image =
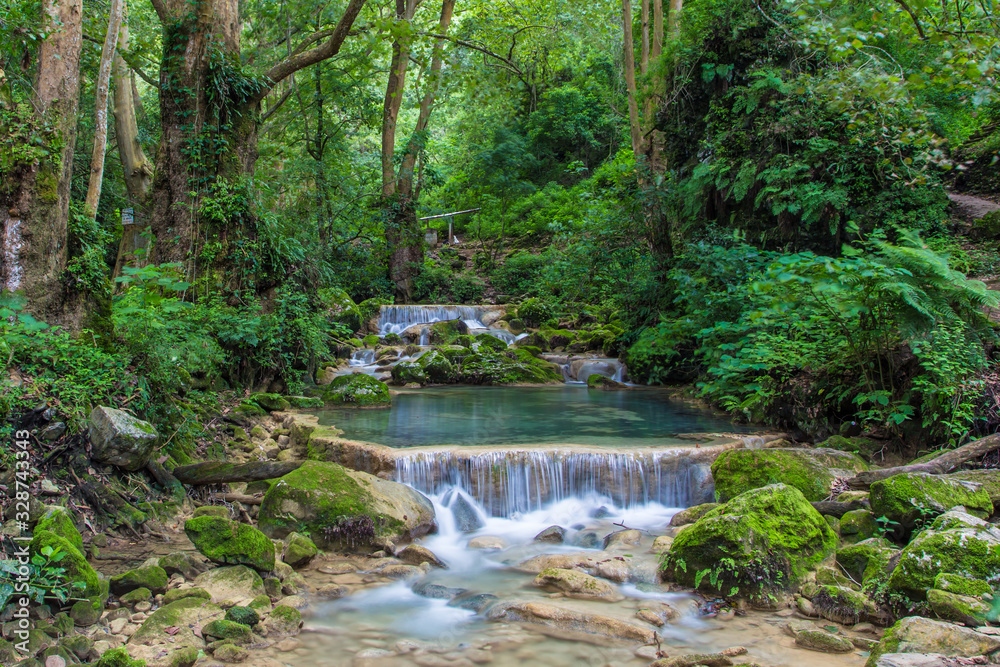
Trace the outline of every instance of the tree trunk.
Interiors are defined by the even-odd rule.
[[[124,4],[123,0],[111,0],[109,12],[109,22],[99,65],[95,97],[95,132],[89,182],[84,208],[85,214],[92,219],[96,218],[102,187],[108,127],[107,108],[112,66],[115,56],[115,50],[121,24]]]
[[[117,146],[123,170],[127,193],[134,204],[140,204],[144,202],[148,194],[153,174],[153,166],[145,154],[138,138],[137,113],[138,98],[135,94],[130,71],[120,53],[116,52],[113,64],[114,91],[113,96]],[[129,26],[124,19],[119,33],[118,52],[129,51]]]
[[[70,198],[70,189],[76,133],[82,29],[82,0],[45,0],[42,4],[44,32],[47,36],[40,48],[38,78],[36,82],[34,104],[39,124],[45,122],[55,129],[50,146],[54,156],[21,166],[15,173],[4,174],[5,187],[1,190],[3,253],[0,257],[0,288],[23,294],[27,301],[27,309],[37,317],[53,322],[66,322],[62,311],[65,289],[60,280],[67,261],[67,227]]]

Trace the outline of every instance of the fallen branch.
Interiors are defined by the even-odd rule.
[[[232,493],[226,493],[224,494],[216,494],[215,497],[226,501],[227,502],[238,502],[247,505],[261,505],[263,501],[262,497],[253,496],[249,495]]]
[[[204,485],[222,483],[245,482],[274,479],[285,475],[297,469],[302,465],[302,461],[261,461],[239,464],[235,464],[222,461],[210,461],[201,463],[181,466],[174,469],[173,474],[181,483],[192,485]]]
[[[847,480],[847,484],[853,489],[867,489],[875,482],[900,474],[913,473],[943,474],[953,471],[965,462],[980,458],[989,453],[1000,448],[1000,434],[994,434],[972,442],[956,449],[946,452],[927,462],[863,472],[859,473],[854,477]]]

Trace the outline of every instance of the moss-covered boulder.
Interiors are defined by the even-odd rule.
[[[625,390],[630,388],[625,384],[595,373],[588,376],[586,381],[587,387],[591,389],[609,390]]]
[[[279,636],[293,636],[298,634],[302,625],[302,618],[299,610],[287,605],[277,605],[267,616],[264,622],[264,625],[268,633],[268,637]]]
[[[89,438],[91,445],[91,458],[96,461],[114,465],[128,471],[136,471],[141,469],[148,463],[159,436],[152,425],[121,410],[100,406],[92,411],[89,417]]]
[[[209,516],[226,519],[231,519],[232,515],[230,511],[227,507],[220,505],[206,505],[195,508],[192,514],[193,519],[203,516]]]
[[[140,587],[122,595],[119,599],[124,604],[130,607],[132,607],[141,602],[145,602],[150,600],[152,596],[150,589],[144,587]]]
[[[774,484],[749,491],[712,510],[676,536],[662,567],[663,577],[684,585],[727,595],[767,596],[775,591],[794,589],[810,569],[834,552],[838,539],[825,520],[796,488],[783,484]]]
[[[989,517],[993,510],[993,505],[988,493],[976,484],[923,473],[904,473],[876,482],[871,486],[870,499],[872,510],[876,516],[885,517],[900,524],[906,529],[911,529],[921,522],[926,522],[955,507],[962,506],[968,513],[981,518]]]
[[[195,634],[195,629],[212,620],[222,618],[223,613],[221,608],[204,599],[192,597],[179,600],[163,606],[153,612],[129,640],[129,644],[152,646],[169,643],[176,647],[194,646],[199,648],[205,645],[203,639]]]
[[[429,326],[429,342],[433,345],[441,345],[450,344],[459,336],[469,334],[469,327],[463,320],[459,319],[451,320],[436,322]]]
[[[110,591],[119,596],[140,588],[145,588],[154,593],[165,593],[168,581],[168,577],[164,569],[158,566],[151,565],[136,568],[112,577],[110,581]]]
[[[927,603],[936,616],[941,619],[973,626],[985,625],[989,614],[991,610],[991,606],[978,597],[960,595],[955,593],[934,589],[927,591]]]
[[[419,358],[418,363],[423,370],[428,380],[432,383],[442,384],[453,383],[457,381],[457,372],[454,366],[445,355],[436,350],[431,350]]]
[[[402,386],[411,383],[426,384],[428,380],[427,374],[417,361],[405,361],[397,364],[392,368],[391,373],[393,384]]]
[[[74,602],[70,608],[69,614],[77,627],[88,627],[98,622],[104,609],[104,604],[100,596],[95,596],[87,599]]]
[[[80,550],[68,540],[49,530],[40,530],[36,529],[29,545],[29,552],[32,556],[37,555],[44,555],[43,551],[48,547],[66,554],[59,562],[59,566],[65,569],[66,578],[71,581],[80,581],[85,584],[84,589],[78,593],[83,597],[106,597],[96,571],[92,568]]]
[[[850,437],[841,435],[835,435],[818,444],[818,447],[822,448],[833,449],[858,455],[866,461],[871,461],[873,456],[885,448],[885,444],[880,441],[869,438],[857,436]]]
[[[844,586],[825,585],[819,587],[818,591],[812,598],[813,607],[820,616],[828,620],[847,625],[852,625],[862,622],[876,622],[884,624],[886,617],[873,602],[863,593]]]
[[[837,564],[856,581],[864,583],[873,578],[886,574],[890,564],[899,552],[889,541],[881,537],[867,539],[839,550],[836,557]]]
[[[256,404],[266,411],[284,411],[291,408],[291,404],[286,398],[279,394],[275,393],[255,393],[248,396],[246,400]]]
[[[496,352],[501,352],[506,351],[508,347],[507,343],[493,335],[487,333],[483,333],[474,337],[471,347],[476,351],[483,350],[490,350]]]
[[[434,528],[434,508],[427,498],[410,487],[358,471],[349,470],[332,463],[307,461],[298,469],[279,479],[265,495],[259,514],[260,529],[271,538],[282,538],[293,532],[307,534],[320,547],[355,548],[369,545],[377,538],[405,541],[427,534]]]
[[[981,599],[983,595],[993,595],[993,587],[984,580],[973,579],[946,572],[942,572],[935,577],[932,588],[961,595]]]
[[[904,547],[889,580],[889,590],[903,595],[914,601],[923,601],[939,573],[947,573],[970,579],[982,580],[995,585],[1000,579],[1000,529],[969,515],[953,510],[938,518],[930,528],[921,532]]]
[[[169,577],[174,574],[180,574],[191,581],[207,568],[207,563],[189,553],[177,552],[160,557],[159,564],[165,571]]]
[[[715,508],[719,507],[719,503],[704,503],[680,510],[671,518],[669,526],[680,526],[696,522],[706,514]]]
[[[48,530],[67,540],[82,553],[84,552],[82,536],[75,526],[68,510],[60,506],[53,506],[48,508],[39,520],[35,527],[35,531]]]
[[[249,525],[214,516],[200,516],[187,521],[184,527],[185,533],[194,545],[205,557],[214,562],[226,565],[247,565],[261,572],[268,572],[274,569],[275,561],[275,549],[270,539],[259,530]]]
[[[251,643],[252,639],[252,632],[250,626],[224,619],[217,619],[208,623],[201,628],[202,635],[208,640],[221,640],[239,645],[245,645]]]
[[[977,470],[961,471],[942,476],[947,479],[964,482],[979,484],[981,489],[989,496],[994,506],[994,510],[1000,508],[1000,469],[983,469]]]
[[[840,518],[840,534],[843,541],[850,543],[854,543],[875,537],[878,531],[878,526],[875,515],[871,511],[863,509],[849,511]]]
[[[282,560],[293,568],[301,568],[308,564],[320,552],[313,541],[307,537],[294,532],[285,537],[285,546]]]
[[[234,606],[227,610],[225,620],[241,624],[252,627],[259,623],[260,617],[257,611],[251,607],[247,606]]]
[[[125,648],[115,648],[107,651],[95,662],[93,663],[92,667],[146,667],[146,661],[133,659]]]
[[[322,397],[325,403],[330,404],[357,407],[390,407],[391,401],[388,386],[384,383],[369,375],[361,373],[356,373],[349,375],[341,376],[333,380],[328,386]]]
[[[471,354],[463,360],[460,371],[460,381],[469,384],[492,385],[519,384],[541,384],[562,382],[562,375],[557,366],[534,356],[529,351],[522,349],[514,349],[501,352],[484,350]]]
[[[867,464],[856,455],[831,449],[774,448],[770,449],[736,449],[727,451],[718,456],[711,467],[718,499],[724,502],[749,490],[775,483],[782,483],[798,489],[809,501],[818,501],[829,497],[834,480],[839,477],[849,477],[868,468]]]
[[[887,630],[879,644],[871,650],[866,667],[876,667],[879,659],[883,654],[896,653],[938,654],[945,656],[974,656],[992,653],[1000,648],[1000,637],[987,635],[949,623],[918,617],[908,617],[900,620]]]
[[[162,604],[166,605],[181,599],[192,597],[202,598],[206,600],[211,600],[211,594],[203,588],[196,587],[190,588],[176,588],[168,590],[163,596]]]

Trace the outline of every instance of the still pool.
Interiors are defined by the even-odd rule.
[[[665,446],[679,443],[678,435],[697,433],[749,433],[752,427],[736,425],[724,416],[672,398],[666,390],[644,388],[625,391],[604,391],[566,385],[549,387],[437,387],[395,392],[391,409],[328,409],[320,412],[320,422],[343,430],[346,438],[397,447],[450,445],[570,444],[612,446]]]

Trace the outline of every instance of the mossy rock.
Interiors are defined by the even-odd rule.
[[[271,610],[271,600],[269,596],[265,594],[255,596],[246,606],[256,611],[266,613]]]
[[[275,561],[275,553],[274,546],[265,534],[252,526],[213,516],[201,516],[187,521],[184,527],[185,533],[195,546],[205,557],[214,562],[229,565],[247,565],[261,572],[268,572],[274,569]]]
[[[383,337],[382,342],[386,345],[399,345],[403,344],[403,340],[398,334],[394,333],[388,333]]]
[[[969,514],[982,518],[989,517],[993,510],[993,505],[988,493],[976,484],[923,473],[904,473],[873,483],[870,492],[871,507],[876,516],[885,517],[900,524],[906,529],[912,529],[920,521],[927,521],[957,506],[963,506]]]
[[[740,594],[753,598],[795,588],[810,569],[834,552],[838,539],[825,520],[796,488],[783,484],[774,484],[747,492],[712,510],[676,536],[662,566],[664,578],[702,590],[729,595]]]
[[[256,393],[250,395],[246,400],[256,404],[266,411],[284,411],[291,408],[289,401],[279,394],[273,393]]]
[[[391,371],[392,380],[395,385],[404,385],[412,383],[426,384],[428,380],[427,374],[418,362],[414,361],[409,361],[396,364]]]
[[[230,511],[227,507],[220,505],[206,505],[195,508],[192,514],[192,518],[197,518],[203,516],[209,516],[226,519],[231,519],[232,515]]]
[[[922,531],[904,547],[889,579],[889,589],[917,602],[923,601],[938,575],[943,572],[996,584],[1000,578],[1000,530],[969,515],[964,515],[969,518],[963,525],[939,530],[933,528]],[[959,512],[950,512],[940,519],[955,519]],[[945,521],[941,521],[941,527],[949,524]]]
[[[312,540],[305,536],[298,533],[291,533],[285,540],[286,543],[282,559],[286,563],[294,568],[304,567],[320,552]]]
[[[125,648],[117,648],[106,651],[91,667],[145,667],[147,663],[143,660],[138,660],[132,659]]]
[[[277,605],[268,615],[264,622],[264,624],[268,631],[268,636],[275,635],[294,635],[298,633],[302,623],[301,613],[296,609],[290,606],[284,605]]]
[[[696,522],[706,514],[715,508],[719,507],[719,503],[704,503],[684,509],[674,514],[670,521],[670,526],[680,526]]]
[[[362,340],[363,345],[368,348],[375,348],[380,344],[381,340],[379,336],[375,334],[366,335]]]
[[[289,403],[291,408],[304,410],[309,409],[315,409],[322,408],[324,404],[321,398],[310,396],[287,396],[286,399]]]
[[[76,634],[65,637],[59,644],[67,649],[77,658],[82,661],[86,660],[94,644],[93,640],[81,634]]]
[[[226,611],[225,620],[251,627],[255,626],[260,621],[260,617],[256,610],[248,606],[234,606]]]
[[[252,633],[251,628],[247,625],[224,619],[218,619],[208,623],[201,628],[201,633],[206,639],[221,640],[236,644],[245,645],[251,643],[252,639]]]
[[[267,416],[267,412],[256,404],[249,401],[244,400],[232,411],[231,415],[232,419],[243,426],[247,426],[257,419]]]
[[[942,476],[947,479],[956,481],[973,483],[981,485],[981,490],[985,492],[990,498],[993,503],[994,511],[1000,507],[1000,470],[996,469],[983,469],[978,470],[961,471]]]
[[[980,240],[995,240],[1000,239],[1000,211],[992,211],[973,222],[968,233],[974,238]]]
[[[82,553],[84,553],[83,540],[81,535],[75,526],[68,510],[60,506],[54,506],[48,508],[35,526],[35,531],[48,530],[67,540]]]
[[[150,589],[144,587],[140,587],[126,593],[119,598],[121,602],[127,605],[132,606],[141,602],[145,602],[150,600],[152,596]]]
[[[197,587],[182,589],[176,588],[168,590],[164,595],[162,604],[166,605],[181,599],[190,598],[201,598],[205,600],[210,600],[211,596],[204,588]]]
[[[899,553],[888,540],[881,537],[867,539],[841,549],[837,552],[836,561],[854,580],[865,583],[872,579],[886,575],[891,562]]]
[[[188,597],[162,606],[153,612],[142,624],[129,641],[133,644],[142,645],[156,645],[169,641],[178,647],[193,646],[201,648],[204,644],[202,638],[194,634],[193,629],[213,619],[221,618],[223,613],[221,608],[202,598],[196,597]],[[179,630],[173,634],[167,632],[167,628],[176,628]]]
[[[941,619],[964,624],[970,626],[976,626],[985,625],[991,610],[991,606],[978,597],[966,596],[936,589],[927,591],[927,603],[936,616]]]
[[[843,540],[850,543],[862,541],[877,535],[878,527],[875,516],[871,511],[863,509],[849,511],[840,518],[840,534]]]
[[[390,407],[391,401],[388,386],[370,375],[357,373],[349,375],[341,376],[333,380],[323,393],[323,401],[327,404],[331,404],[358,407]]]
[[[253,569],[242,565],[215,568],[200,575],[193,582],[195,586],[203,589],[211,595],[211,599],[219,603],[234,602],[238,604],[244,603],[265,592],[263,580],[258,572]]]
[[[189,580],[193,579],[199,575],[205,568],[206,564],[195,557],[191,554],[187,553],[179,552],[160,557],[159,562],[160,567],[164,569],[168,576],[175,574],[180,574]]]
[[[914,616],[901,619],[886,631],[878,645],[872,649],[865,667],[877,667],[880,657],[886,654],[901,652],[910,653],[932,653],[947,656],[969,656],[989,654],[1000,648],[1000,638],[987,635],[948,623]]]
[[[992,595],[994,591],[992,586],[983,580],[967,578],[946,572],[942,572],[935,577],[932,588],[960,595],[981,599],[983,595]]]
[[[774,448],[770,449],[735,449],[724,452],[718,456],[711,466],[717,497],[722,503],[747,491],[776,483],[782,483],[798,489],[809,501],[818,501],[829,497],[835,478],[849,476],[868,469],[867,464],[856,455],[831,449]]]
[[[539,326],[546,322],[555,316],[555,309],[549,304],[538,298],[533,298],[525,299],[518,307],[516,311],[516,317],[529,326]]]
[[[557,366],[535,357],[528,351],[521,349],[514,349],[501,352],[483,351],[471,354],[463,360],[460,372],[460,381],[470,384],[485,385],[530,384],[562,383],[562,376]]]
[[[112,577],[110,581],[110,589],[112,593],[120,596],[140,588],[145,588],[154,593],[165,593],[168,582],[168,576],[163,568],[151,565],[133,569]]]
[[[614,390],[624,390],[630,388],[625,384],[614,380],[605,376],[594,373],[588,376],[586,383],[589,389]]]
[[[468,325],[461,319],[451,320],[436,322],[429,326],[429,340],[432,345],[440,345],[451,344],[459,335],[469,335],[469,330]]]
[[[442,384],[453,383],[457,381],[457,372],[454,366],[445,355],[435,349],[422,355],[417,362],[423,370],[428,380],[433,383]]]
[[[259,513],[259,528],[271,538],[283,538],[293,532],[308,534],[317,545],[324,547],[356,548],[366,546],[376,537],[387,537],[394,541],[422,536],[434,528],[434,511],[429,499],[409,487],[361,472],[346,469],[336,464],[316,461],[306,461],[301,467],[279,479],[265,495]]]
[[[40,530],[36,529],[29,545],[29,552],[33,555],[40,554],[45,547],[50,547],[61,550],[65,555],[58,565],[65,569],[66,578],[70,581],[81,581],[85,583],[85,588],[79,593],[84,597],[102,596],[102,588],[97,573],[89,564],[81,552],[68,540],[49,530]]]
[[[818,592],[812,597],[812,604],[821,617],[845,625],[852,625],[862,622],[875,622],[884,623],[885,617],[874,603],[863,593],[845,586],[829,585],[821,585]]]
[[[885,444],[879,441],[868,438],[858,436],[850,437],[839,435],[835,435],[816,445],[821,448],[832,449],[855,454],[867,461],[871,461],[873,456],[884,448]]]
[[[104,605],[101,596],[95,596],[88,599],[74,602],[70,609],[69,613],[74,622],[77,627],[88,627],[98,622],[104,609]]]
[[[477,351],[482,349],[489,350],[496,352],[502,352],[507,350],[509,344],[497,337],[487,333],[483,333],[475,336],[472,347]]]

